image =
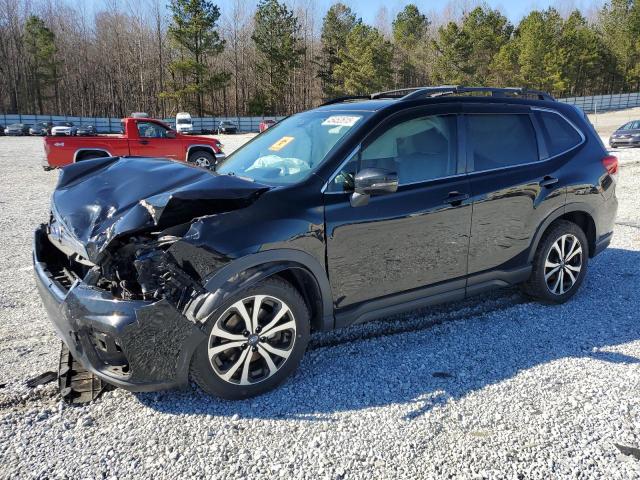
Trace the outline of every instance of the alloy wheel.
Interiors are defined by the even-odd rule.
[[[198,166],[204,168],[210,168],[211,164],[208,158],[204,157],[199,157],[195,159],[194,163]]]
[[[216,375],[227,382],[238,385],[252,385],[267,379],[273,375],[282,367],[293,350],[296,337],[296,323],[292,312],[288,305],[278,298],[266,295],[254,295],[235,302],[216,321],[209,336],[208,347],[209,360]]]
[[[549,251],[546,258],[544,268],[544,274],[545,282],[549,291],[555,295],[562,295],[571,289],[576,283],[582,269],[583,257],[583,252],[581,244],[577,237],[571,234],[564,234],[554,242]]]

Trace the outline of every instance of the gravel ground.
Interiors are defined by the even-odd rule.
[[[228,402],[210,398],[196,389],[142,395],[114,389],[89,406],[67,407],[60,400],[53,384],[31,390],[24,381],[56,366],[60,346],[36,294],[30,257],[32,229],[47,218],[48,200],[58,174],[41,170],[42,147],[40,139],[0,137],[0,233],[0,271],[4,277],[0,290],[0,478],[175,478],[196,477],[219,478],[604,478],[621,479],[640,478],[640,458],[624,447],[640,448],[640,329],[638,324],[640,307],[640,149],[616,151],[622,163],[619,188],[620,212],[612,247],[593,261],[582,289],[569,304],[545,307],[525,300],[514,290],[499,291],[483,297],[315,336],[297,374],[280,389],[250,401]],[[222,139],[228,153],[247,137],[238,135]]]

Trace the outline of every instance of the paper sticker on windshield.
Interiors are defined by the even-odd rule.
[[[335,115],[329,117],[321,123],[324,126],[345,126],[350,127],[354,125],[361,117],[357,116]]]
[[[296,138],[294,137],[288,136],[284,136],[269,147],[269,150],[274,151],[278,151],[280,150],[290,143]]]

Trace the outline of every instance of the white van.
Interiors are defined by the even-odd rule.
[[[192,119],[189,113],[183,112],[179,112],[176,116],[176,132],[181,133],[187,134],[192,133],[193,129],[193,124]]]

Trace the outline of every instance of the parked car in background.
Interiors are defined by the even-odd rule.
[[[4,136],[5,134],[5,128],[1,123],[0,125],[0,136]]]
[[[635,120],[627,123],[617,129],[611,136],[609,140],[609,145],[613,148],[621,146],[640,146],[640,120]]]
[[[222,134],[236,134],[238,130],[238,128],[237,124],[231,121],[221,121],[218,125],[217,130],[218,135]]]
[[[33,259],[38,289],[51,321],[76,360],[107,382],[133,390],[160,390],[194,381],[209,394],[240,400],[272,390],[297,369],[313,331],[328,330],[481,294],[498,287],[521,285],[526,295],[546,304],[562,304],[574,296],[586,277],[590,260],[609,246],[615,225],[618,160],[609,154],[583,112],[542,92],[520,89],[441,86],[374,94],[369,98],[340,98],[321,107],[291,116],[244,145],[210,172],[167,160],[105,158],[63,169],[53,196],[50,221],[35,231]],[[612,292],[598,290],[598,278],[594,278],[588,295],[607,302]]]
[[[51,135],[56,136],[72,136],[76,135],[77,131],[77,127],[71,122],[56,122],[51,129]]]
[[[125,156],[163,157],[190,163],[205,168],[213,168],[217,161],[223,158],[222,145],[217,139],[213,138],[179,134],[162,121],[148,118],[126,118],[122,120],[124,134],[118,135],[96,135],[89,137],[83,137],[75,136],[64,140],[54,137],[48,137],[44,138],[46,161],[43,166],[46,170],[67,165],[73,163],[102,157]]]
[[[77,136],[93,136],[97,134],[97,131],[95,126],[91,125],[84,125],[78,127],[76,133]]]
[[[51,122],[38,122],[33,125],[29,130],[29,134],[35,136],[44,136],[50,133],[53,123]]]
[[[5,135],[10,136],[24,136],[29,135],[29,131],[31,127],[31,124],[17,123],[6,126],[4,130]]]
[[[268,119],[269,120],[263,120],[259,125],[259,132],[262,132],[266,130],[277,123],[275,122],[277,121]]]
[[[189,113],[185,112],[180,112],[176,114],[176,132],[186,134],[195,133],[192,119]]]

